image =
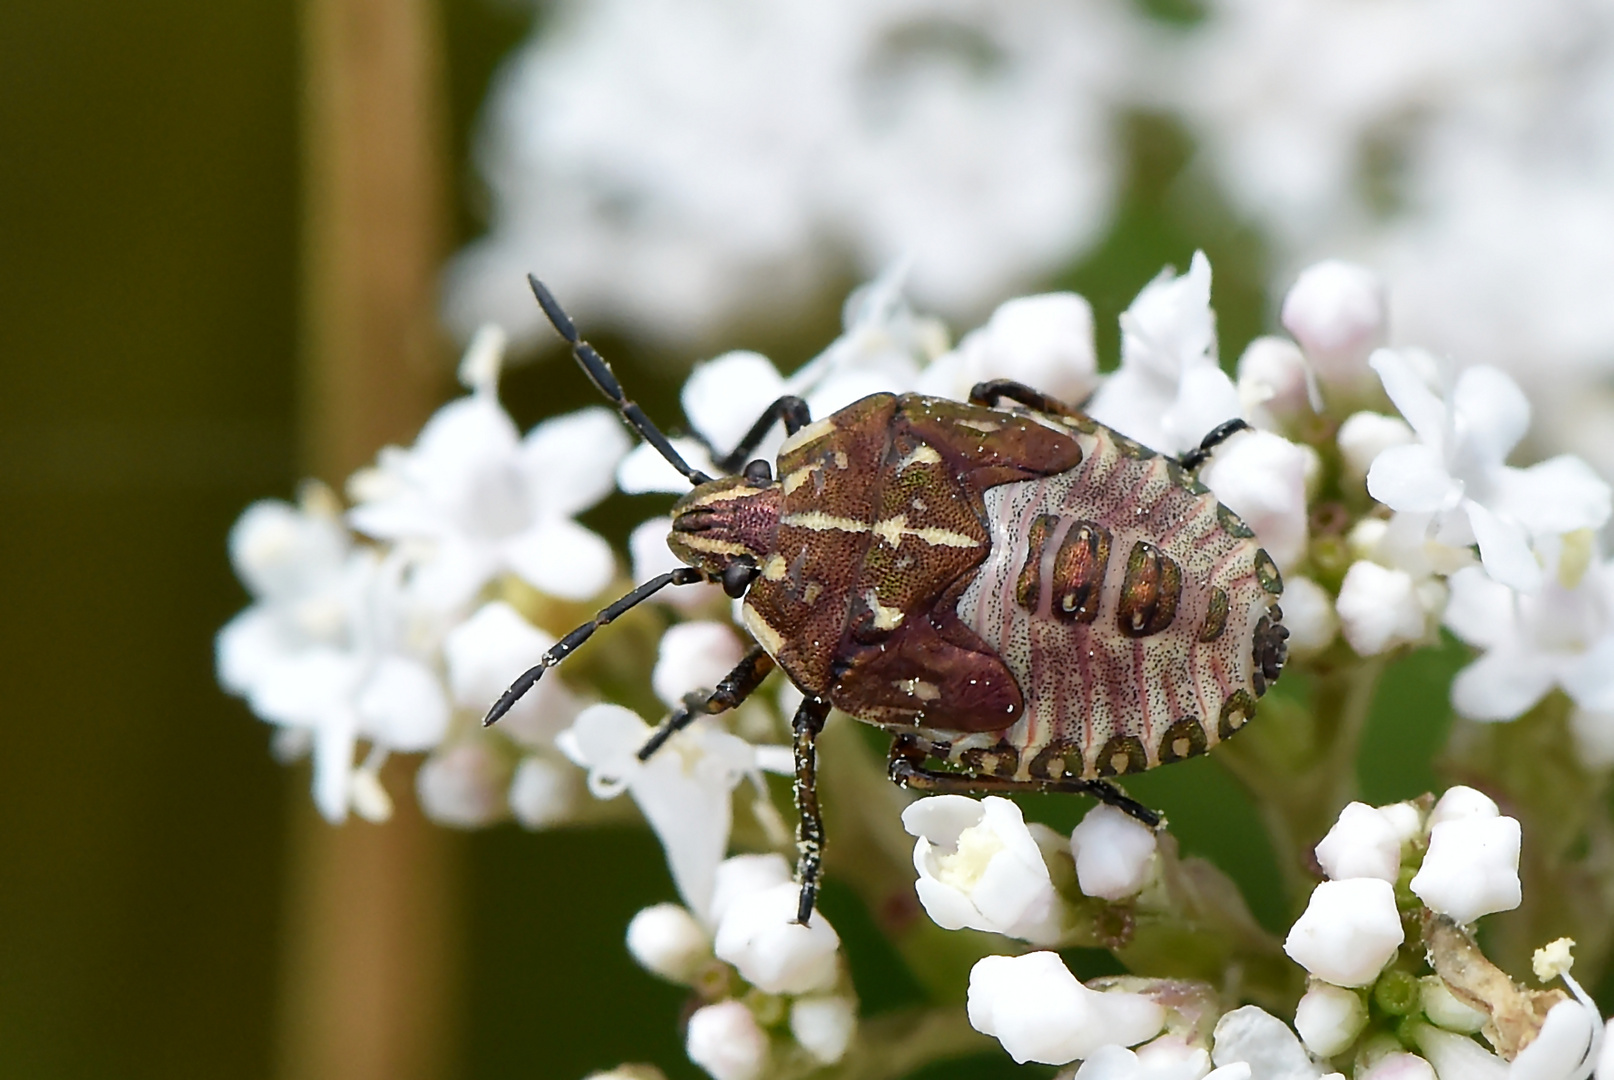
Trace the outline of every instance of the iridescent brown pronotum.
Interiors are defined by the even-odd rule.
[[[967,404],[914,394],[875,394],[813,422],[802,399],[783,396],[764,412],[712,479],[688,464],[634,402],[542,284],[530,278],[537,300],[586,373],[633,430],[688,479],[694,488],[675,504],[669,546],[686,566],[646,582],[562,639],[494,704],[485,722],[493,723],[544,674],[601,627],[664,587],[711,580],[743,602],[743,619],[756,644],[712,692],[689,695],[638,752],[643,760],[693,719],[733,709],[777,666],[806,695],[794,718],[801,922],[811,916],[820,879],[823,835],[816,794],[815,739],[832,707],[894,734],[888,772],[899,785],[933,792],[1085,792],[1155,827],[1160,818],[1107,780],[1203,753],[1244,725],[1287,657],[1279,572],[1248,527],[1195,477],[1213,448],[1245,425],[1230,420],[1179,460],[1153,451],[1029,387],[1003,380],[976,385]],[[776,422],[788,432],[776,463],[747,459]]]

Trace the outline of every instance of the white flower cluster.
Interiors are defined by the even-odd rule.
[[[639,964],[661,977],[693,988],[707,1000],[689,1019],[686,1040],[687,1055],[717,1080],[755,1080],[794,1056],[812,1067],[835,1064],[845,1055],[855,1032],[857,1003],[839,957],[839,937],[820,911],[806,926],[795,923],[798,889],[782,856],[771,854],[735,856],[716,867],[710,901],[696,912],[674,904],[661,904],[640,911],[628,926],[627,946]],[[734,975],[761,995],[733,986]]]

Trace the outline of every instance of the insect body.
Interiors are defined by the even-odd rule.
[[[679,727],[739,704],[777,664],[806,695],[794,721],[803,922],[813,910],[822,840],[816,797],[814,740],[832,706],[895,734],[889,771],[900,784],[936,791],[1058,790],[1091,793],[1154,826],[1160,818],[1104,780],[1205,752],[1245,723],[1286,658],[1278,572],[1249,529],[1192,475],[1212,447],[1243,424],[1224,424],[1181,462],[1155,452],[1026,387],[1006,382],[980,384],[968,404],[916,395],[875,394],[813,423],[799,399],[781,398],[754,426],[724,467],[737,467],[777,421],[789,432],[776,464],[752,460],[740,474],[711,479],[688,466],[625,396],[608,369],[535,280],[535,293],[590,375],[634,427],[696,485],[674,506],[669,546],[688,567],[641,586],[556,645],[490,712],[489,722],[598,627],[665,585],[711,580],[743,600],[743,618],[757,645],[711,694],[691,694],[640,751],[647,758]]]

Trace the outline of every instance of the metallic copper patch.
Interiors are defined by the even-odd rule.
[[[1100,752],[1096,763],[1098,776],[1112,776],[1125,773],[1145,771],[1148,767],[1146,755],[1140,739],[1135,736],[1116,736],[1108,741]]]
[[[1158,756],[1161,763],[1166,764],[1207,752],[1208,737],[1203,726],[1195,717],[1184,717],[1170,726],[1164,734],[1158,748]]]
[[[1057,526],[1060,519],[1056,515],[1044,514],[1034,519],[1029,528],[1027,557],[1018,577],[1015,592],[1017,602],[1028,611],[1036,612],[1040,601],[1042,561],[1047,542]]]
[[[1006,777],[1013,777],[1018,770],[1019,751],[1003,741],[989,748],[974,748],[964,751],[960,757],[960,763],[963,768],[972,774]]]
[[[1229,609],[1229,597],[1225,590],[1219,587],[1212,587],[1210,603],[1203,623],[1198,634],[1198,641],[1203,642],[1211,642],[1220,637],[1225,630]]]
[[[1226,699],[1221,710],[1218,723],[1219,739],[1228,739],[1254,716],[1256,706],[1254,698],[1247,690],[1237,690]]]
[[[1090,623],[1098,616],[1103,582],[1111,550],[1111,533],[1096,522],[1080,521],[1073,524],[1060,546],[1055,558],[1052,576],[1053,601],[1051,606],[1054,615],[1062,620]]]
[[[1283,590],[1281,576],[1274,562],[1268,553],[1263,549],[1258,549],[1255,558],[1255,574],[1264,591],[1273,596],[1280,596]]]
[[[1251,528],[1236,514],[1223,504],[1217,503],[1217,510],[1218,521],[1224,531],[1230,535],[1242,539],[1253,538],[1255,534]]]
[[[1158,456],[1156,451],[1126,436],[1112,430],[1110,434],[1112,440],[1118,451],[1122,456],[1136,460],[1147,460]]]
[[[1145,541],[1136,541],[1129,555],[1117,615],[1117,623],[1121,632],[1130,637],[1144,637],[1166,630],[1174,619],[1181,592],[1181,570],[1177,563],[1156,546]]]
[[[1029,775],[1037,779],[1060,780],[1069,775],[1079,774],[1081,770],[1081,759],[1079,751],[1074,747],[1061,743],[1053,743],[1039,751],[1027,768]]]

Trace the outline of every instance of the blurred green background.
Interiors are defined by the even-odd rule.
[[[0,520],[0,673],[8,728],[0,781],[0,1078],[264,1077],[296,1074],[283,1049],[287,1009],[299,989],[286,964],[299,830],[309,828],[306,767],[283,768],[269,757],[269,730],[214,684],[212,634],[248,600],[225,560],[225,532],[252,499],[290,496],[299,475],[300,9],[283,1],[7,0],[0,8]],[[531,834],[506,826],[445,841],[452,874],[453,983],[430,1007],[446,1013],[446,1077],[573,1077],[629,1059],[658,1061],[672,1077],[693,1077],[676,1032],[682,994],[635,969],[619,942],[632,911],[673,894],[652,838],[643,831]],[[1096,305],[1102,354],[1114,358],[1114,317],[1157,270],[1205,247],[1215,266],[1224,358],[1268,325],[1261,246],[1182,170],[1190,149],[1168,124],[1142,116],[1129,129],[1134,180],[1110,241],[1056,284],[1082,289]],[[459,0],[441,6],[454,246],[480,231],[467,151],[476,109],[498,60],[529,29],[531,10],[495,0]],[[1167,810],[1189,849],[1212,854],[1246,885],[1258,914],[1274,926],[1281,917],[1265,841],[1230,779],[1203,760],[1142,779],[1139,796]],[[1432,781],[1425,762],[1442,735],[1403,718],[1444,714],[1441,689],[1455,658],[1444,654],[1393,674],[1385,692],[1401,709],[1376,718],[1366,795],[1380,802],[1417,793]],[[521,423],[589,399],[589,387],[563,363],[512,372],[507,399]],[[605,340],[651,411],[670,416],[679,375],[692,360]],[[810,332],[733,341],[796,363],[835,334],[835,305],[827,301]],[[910,982],[877,964],[857,973],[867,1004],[900,1003]],[[854,942],[869,923],[849,895],[831,887],[825,910]],[[590,519],[622,536],[646,507],[622,503]],[[1004,1058],[933,1072],[934,1077],[1006,1075]],[[1074,810],[1050,804],[1043,817],[1074,820]]]

